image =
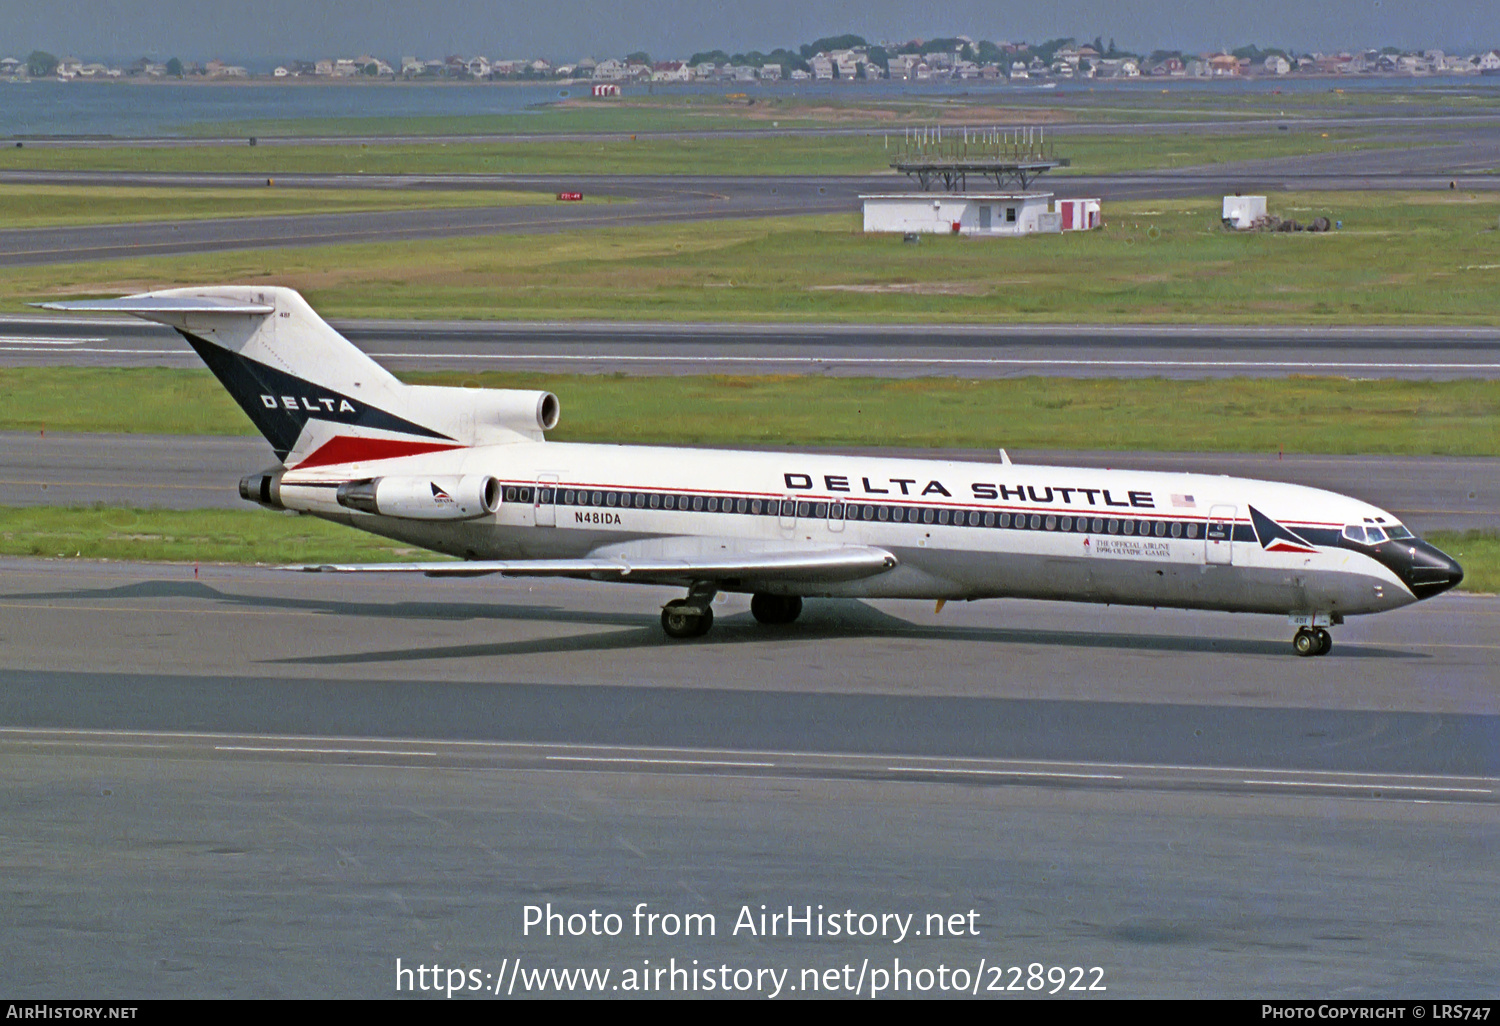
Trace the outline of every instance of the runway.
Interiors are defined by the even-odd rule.
[[[812,603],[799,625],[767,632],[731,597],[710,637],[687,645],[665,642],[655,624],[661,589],[516,582],[353,581],[264,571],[0,560],[0,786],[12,952],[0,979],[18,997],[57,992],[61,965],[74,989],[96,996],[390,996],[396,963],[478,967],[487,983],[513,958],[530,967],[641,968],[643,962],[759,968],[807,969],[1021,964],[1100,966],[1108,996],[1485,996],[1491,987],[1500,752],[1496,747],[1496,600],[1450,596],[1344,627],[1329,658],[1297,660],[1273,619],[997,602],[933,611],[921,603]],[[732,934],[739,910],[760,907],[975,915],[976,935],[848,938]],[[570,911],[713,913],[713,937],[556,937],[523,930],[526,905]]]
[[[333,325],[363,350],[394,370],[498,370],[556,373],[695,374],[710,373],[759,374],[816,373],[832,376],[1001,378],[1022,376],[1211,378],[1216,377],[1281,377],[1297,374],[1433,380],[1500,377],[1500,329],[1485,327],[1078,325],[776,325],[688,323],[562,323],[335,320]],[[172,329],[132,320],[41,315],[0,316],[0,366],[200,366],[191,348]]]
[[[219,508],[252,509],[238,495],[238,478],[276,462],[266,443],[258,437],[190,436],[0,432],[0,506],[106,505],[176,509]],[[1146,470],[1224,474],[1320,487],[1356,496],[1394,512],[1419,533],[1437,530],[1500,529],[1500,459],[1486,458],[1248,454],[1047,451],[1013,450],[1010,458],[1021,463],[1069,466],[1130,467]],[[836,451],[996,462],[999,456],[992,450],[904,450],[853,448]]]

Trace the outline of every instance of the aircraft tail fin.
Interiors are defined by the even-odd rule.
[[[43,308],[68,311],[126,313],[173,327],[185,338],[288,466],[309,467],[386,459],[476,445],[541,438],[557,422],[558,404],[552,393],[406,385],[330,327],[293,289],[268,286],[216,286],[167,290],[109,300],[45,303]]]

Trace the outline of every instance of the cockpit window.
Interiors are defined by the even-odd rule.
[[[1391,539],[1403,539],[1412,538],[1413,534],[1403,526],[1397,525],[1388,526],[1387,533]]]
[[[1366,541],[1370,544],[1374,544],[1382,542],[1386,540],[1385,532],[1379,527],[1369,526],[1366,529]]]
[[[1360,525],[1346,525],[1343,531],[1343,536],[1347,539],[1360,543],[1364,543],[1366,539],[1364,526]]]

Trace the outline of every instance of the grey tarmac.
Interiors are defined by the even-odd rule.
[[[1101,966],[1108,996],[1486,996],[1492,986],[1500,769],[1495,747],[1498,600],[1453,595],[1344,626],[1328,659],[1297,660],[1274,618],[998,602],[932,608],[920,603],[810,602],[803,623],[767,631],[730,598],[712,635],[688,645],[665,642],[654,622],[663,591],[573,583],[358,581],[250,569],[0,559],[0,821],[6,840],[9,950],[0,982],[17,999],[73,991],[98,996],[391,996],[397,962],[503,971],[502,966],[642,968],[642,962],[791,968],[886,966],[1066,965]],[[733,936],[737,911],[758,906],[978,914],[979,936],[885,940]],[[714,937],[547,937],[522,931],[525,905],[565,911],[714,913]]]
[[[708,372],[748,374],[816,373],[830,376],[999,378],[1032,376],[1205,378],[1316,375],[1395,379],[1440,380],[1500,377],[1500,329],[1481,326],[1257,326],[1022,324],[813,324],[412,321],[336,320],[333,325],[373,357],[395,370],[491,370],[557,373],[696,374]],[[142,322],[24,314],[0,316],[0,366],[200,366],[196,353],[172,330]]]

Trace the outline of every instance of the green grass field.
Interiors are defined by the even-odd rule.
[[[867,174],[887,171],[904,130],[894,126],[859,135],[717,138],[560,139],[535,142],[378,143],[365,145],[205,145],[193,147],[104,146],[84,148],[56,148],[43,145],[0,149],[0,170],[103,170],[182,173],[233,172],[273,175],[290,173],[385,174],[414,173],[601,174],[734,174],[738,175]],[[1073,162],[1067,173],[1098,174],[1223,163],[1229,161],[1410,145],[1393,134],[1303,131],[1287,132],[1264,129],[1240,134],[1105,135],[1069,137],[1056,151]]]
[[[297,288],[328,317],[795,322],[1082,322],[1373,324],[1495,324],[1500,303],[1500,197],[1429,193],[1280,194],[1269,197],[1271,212],[1306,222],[1319,215],[1343,221],[1343,230],[1324,234],[1234,233],[1221,228],[1219,198],[1105,204],[1106,228],[1095,232],[985,240],[929,235],[913,246],[890,234],[863,234],[856,214],[578,230],[549,234],[156,257],[0,270],[0,309],[21,311],[27,302],[213,282],[285,284]],[[630,214],[622,208],[599,208],[598,223]]]
[[[388,210],[483,207],[556,204],[555,194],[504,190],[303,189],[269,186],[258,188],[130,188],[17,185],[0,185],[0,227],[17,228],[249,217],[347,213]],[[598,203],[603,200],[588,196],[586,202]]]
[[[351,136],[356,135],[414,136],[528,133],[731,131],[748,128],[866,127],[883,128],[928,125],[1015,126],[1031,124],[1171,122],[1184,119],[1285,117],[1292,127],[1305,117],[1333,114],[1344,116],[1487,112],[1500,106],[1500,97],[1462,81],[1412,91],[1394,83],[1390,88],[1345,90],[1334,80],[1317,90],[1231,92],[1201,89],[1195,82],[1159,81],[1079,92],[1024,88],[966,96],[874,96],[856,87],[843,96],[801,97],[753,87],[741,92],[715,95],[658,88],[629,87],[627,96],[600,100],[578,95],[586,86],[558,84],[557,99],[517,113],[467,116],[363,117],[257,120],[194,123],[182,127],[185,135],[203,137]]]
[[[306,562],[431,560],[443,557],[312,517],[261,510],[170,510],[117,507],[37,507],[0,507],[0,555],[173,562],[296,564]]]
[[[445,558],[315,518],[260,510],[173,510],[91,507],[0,507],[0,555],[145,561],[257,564],[282,564],[435,560]],[[1428,539],[1459,560],[1465,569],[1464,590],[1482,592],[1500,591],[1500,536],[1492,532],[1434,533]]]
[[[1095,379],[870,379],[809,376],[751,377],[631,377],[616,375],[512,375],[496,373],[414,373],[401,375],[411,383],[551,389],[562,399],[562,418],[553,440],[686,445],[786,444],[942,448],[1036,448],[1207,451],[1500,455],[1500,381],[1435,382],[1314,378],[1188,381]],[[75,368],[0,368],[0,430],[253,435],[251,424],[206,370]]]

